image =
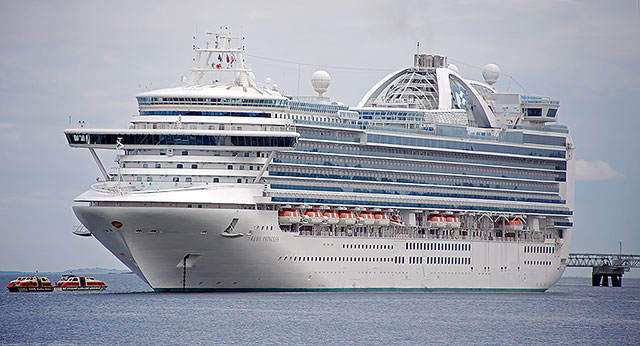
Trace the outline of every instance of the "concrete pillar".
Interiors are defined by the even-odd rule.
[[[592,274],[592,286],[600,286],[600,281],[601,283],[602,276],[598,274]]]
[[[607,275],[602,275],[602,286],[604,287],[608,287],[609,285],[609,276]]]
[[[621,276],[613,275],[611,276],[612,282],[612,286],[615,287],[621,287],[622,282],[621,282],[622,277]]]

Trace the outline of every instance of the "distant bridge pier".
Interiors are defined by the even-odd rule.
[[[640,268],[640,255],[606,254],[570,254],[567,263],[567,267],[592,267],[592,286],[609,286],[609,278],[611,278],[611,287],[622,287],[622,277],[625,271],[628,271],[632,268]]]
[[[619,267],[605,266],[593,266],[592,275],[592,286],[609,286],[609,278],[611,278],[611,286],[616,287],[622,287],[622,277],[624,272],[624,268]]]

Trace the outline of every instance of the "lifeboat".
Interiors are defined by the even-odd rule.
[[[373,216],[375,220],[375,225],[382,226],[388,226],[390,222],[389,217],[386,213],[380,212],[374,212]]]
[[[332,210],[327,210],[322,213],[322,214],[326,219],[328,224],[337,224],[341,221],[340,220],[338,213]]]
[[[339,222],[340,224],[347,225],[351,225],[355,224],[357,219],[356,218],[355,214],[351,211],[346,210],[342,210],[338,212]]]
[[[396,214],[397,215],[392,215],[390,218],[390,224],[396,226],[402,226],[404,225],[402,219],[400,215]]]
[[[10,292],[49,292],[53,291],[53,287],[51,281],[45,276],[26,276],[22,277],[19,277],[9,283],[7,287]]]
[[[97,280],[92,277],[78,276],[71,274],[67,275],[62,275],[61,280],[56,283],[55,289],[64,291],[71,290],[103,290],[107,288],[107,285],[102,281]]]
[[[509,220],[505,222],[504,229],[507,231],[519,231],[523,230],[524,226],[522,220],[515,218]]]
[[[460,228],[461,222],[460,224],[460,219],[456,216],[447,216],[445,217],[444,217],[446,225],[446,227],[454,229],[456,229]]]
[[[362,211],[358,216],[359,221],[363,224],[366,225],[371,225],[375,224],[376,220],[375,220],[373,215],[369,212],[365,211]]]
[[[316,209],[310,209],[306,211],[305,210],[303,218],[307,222],[313,224],[319,224],[323,222],[324,221],[324,217],[320,211]]]
[[[290,225],[300,223],[302,219],[302,216],[298,210],[291,208],[283,210],[282,210],[279,215],[279,223],[282,225]]]
[[[440,215],[434,214],[436,215],[430,215],[427,222],[427,227],[430,228],[444,228],[446,224],[445,219],[445,217]]]

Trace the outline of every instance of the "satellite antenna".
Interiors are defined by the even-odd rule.
[[[312,76],[311,82],[314,89],[318,94],[318,98],[322,98],[324,93],[326,92],[330,84],[331,80],[329,73],[323,70],[319,70],[314,72]]]
[[[491,86],[495,84],[500,75],[500,70],[498,66],[494,64],[490,63],[492,64],[487,64],[483,67],[482,74],[486,84],[491,85]]]

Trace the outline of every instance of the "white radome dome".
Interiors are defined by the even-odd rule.
[[[450,64],[446,67],[449,69],[454,72],[459,74],[459,70],[456,65],[452,64]]]
[[[331,78],[328,72],[321,70],[317,70],[319,71],[314,72],[312,76],[311,83],[315,91],[322,97],[327,90],[331,82]]]
[[[250,86],[252,87],[256,87],[256,78],[255,74],[251,71],[250,71],[246,74],[248,74],[248,81]]]
[[[500,70],[498,66],[494,64],[490,63],[491,64],[486,64],[483,68],[482,74],[484,79],[487,84],[491,85],[495,84],[500,74]]]

